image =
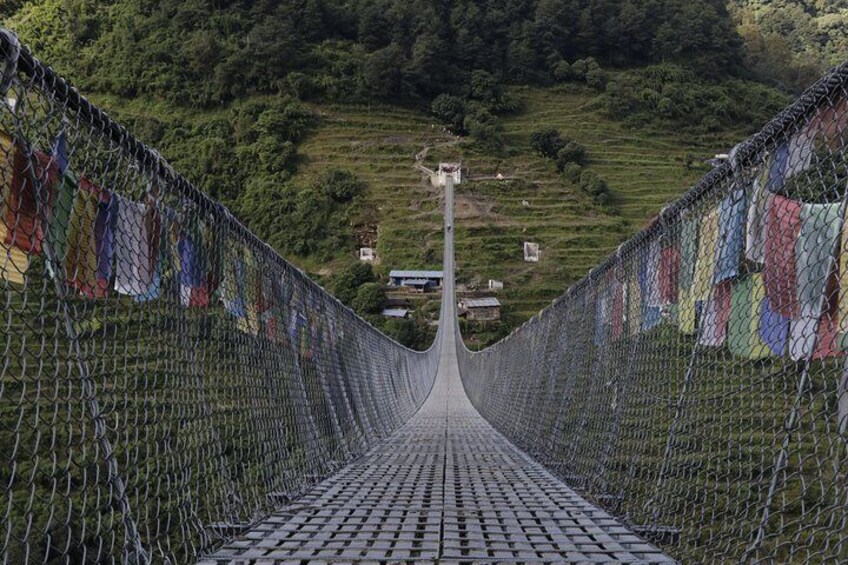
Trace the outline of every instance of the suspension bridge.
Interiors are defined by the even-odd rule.
[[[848,193],[848,65],[834,69],[756,135],[736,146],[727,160],[553,303],[496,345],[473,354],[462,344],[454,301],[453,185],[445,183],[444,285],[438,333],[428,352],[409,351],[375,330],[248,231],[223,206],[209,198],[3,31],[0,119],[0,347],[0,517],[0,555],[5,563],[524,563],[761,561],[811,563],[848,561],[848,445],[848,373],[844,346],[848,325],[848,230],[843,229]]]

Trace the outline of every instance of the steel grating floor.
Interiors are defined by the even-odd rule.
[[[432,391],[419,412],[380,445],[293,503],[277,512],[200,563],[284,563],[288,564],[353,563],[439,563],[448,564],[625,562],[670,563],[674,561],[630,531],[605,512],[588,503],[495,430],[475,410],[462,387],[456,358],[453,241],[453,185],[446,183],[445,211],[446,215],[444,281],[442,310],[441,347],[438,371]]]
[[[201,563],[480,563],[673,562],[656,548],[635,535],[608,514],[588,503],[498,433],[477,413],[466,396],[458,377],[452,329],[444,332],[442,356],[434,389],[420,411],[380,446],[312,489],[306,496],[273,515]]]

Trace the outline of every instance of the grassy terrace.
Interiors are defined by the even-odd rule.
[[[670,131],[656,132],[610,120],[595,106],[596,93],[585,88],[517,88],[512,91],[522,104],[522,112],[502,119],[507,148],[500,155],[478,149],[472,141],[449,135],[426,114],[394,107],[316,106],[322,120],[299,148],[302,159],[298,175],[309,178],[328,166],[350,169],[368,184],[367,200],[378,220],[378,249],[384,269],[438,267],[441,261],[441,195],[415,167],[415,155],[427,149],[421,164],[431,169],[441,160],[462,159],[472,175],[457,188],[457,260],[460,282],[485,284],[489,277],[506,281],[501,296],[507,321],[520,324],[584,274],[702,176],[708,170],[702,166],[686,168],[687,154],[701,161],[741,140],[747,132],[725,132],[720,135],[695,135]],[[616,200],[615,211],[599,209],[585,194],[558,174],[553,162],[534,155],[528,147],[532,131],[551,125],[588,148],[588,167],[609,182]],[[541,244],[542,260],[537,264],[523,263],[522,242],[530,240]],[[333,265],[306,265],[312,269],[333,270]],[[493,180],[498,172],[508,180]]]
[[[549,88],[516,87],[511,92],[521,103],[521,112],[501,119],[506,147],[499,153],[480,149],[473,141],[448,134],[427,113],[393,106],[313,105],[319,120],[298,147],[297,185],[304,186],[329,166],[349,170],[367,184],[364,204],[354,227],[363,242],[376,240],[382,268],[439,268],[441,263],[441,190],[431,186],[417,164],[433,170],[440,160],[462,159],[470,174],[457,189],[456,251],[460,282],[484,285],[489,277],[505,281],[505,289],[499,296],[504,304],[503,315],[506,324],[517,325],[537,312],[610,253],[668,203],[678,197],[708,170],[702,165],[686,168],[687,157],[696,163],[730,147],[750,133],[742,130],[703,135],[665,129],[653,130],[608,119],[599,109],[595,91],[573,85]],[[609,183],[616,203],[610,210],[600,208],[576,186],[558,174],[553,162],[535,155],[529,147],[531,132],[550,125],[587,147],[587,167]],[[210,120],[226,120],[227,112],[195,113],[156,103],[152,106],[105,97],[96,100],[108,108],[119,108],[118,118],[154,116],[166,122],[170,116],[188,127],[198,127]],[[356,249],[340,249],[337,260],[326,262],[311,258],[287,257],[309,272],[325,275],[335,272],[353,256]],[[541,262],[533,264],[523,262],[522,242],[535,241],[541,245]],[[182,155],[175,155],[175,165],[180,169]],[[503,181],[494,180],[498,172],[507,178]]]

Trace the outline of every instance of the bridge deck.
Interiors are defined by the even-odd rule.
[[[393,436],[344,470],[314,487],[310,493],[267,519],[202,563],[269,561],[288,563],[414,562],[467,563],[520,562],[669,562],[673,561],[604,512],[588,503],[498,433],[474,410],[462,387],[457,370],[452,326],[444,332],[439,372],[434,388],[421,410]]]
[[[473,407],[461,384],[457,360],[454,291],[453,232],[445,228],[444,286],[441,319],[439,366],[433,389],[419,412],[386,441],[332,477],[319,484],[297,502],[276,513],[202,563],[240,562],[325,563],[421,563],[632,562],[667,563],[673,561],[606,513],[588,503],[494,429]],[[446,226],[453,224],[453,185],[446,186]]]

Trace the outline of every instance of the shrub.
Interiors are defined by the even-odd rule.
[[[467,116],[464,123],[464,128],[468,133],[482,147],[494,151],[499,151],[503,148],[504,142],[502,134],[502,126],[497,118],[487,110],[482,108],[478,108]]]
[[[544,128],[531,134],[530,146],[540,156],[552,159],[556,159],[560,150],[565,147],[566,142],[555,128]]]
[[[571,66],[566,60],[561,60],[553,65],[552,70],[553,75],[557,82],[567,82],[574,79],[574,77]]]
[[[589,56],[588,58],[576,60],[571,66],[572,79],[578,81],[586,81],[587,75],[592,71],[597,71],[601,70],[599,65],[595,59]]]
[[[560,148],[556,155],[556,161],[557,169],[562,173],[566,165],[574,163],[583,166],[586,154],[586,150],[584,146],[573,140],[565,141],[564,147]]]
[[[455,133],[464,133],[467,110],[465,101],[461,98],[457,96],[446,94],[441,94],[431,103],[431,110],[434,116],[451,127]]]
[[[665,63],[640,70],[621,74],[607,86],[601,101],[606,114],[615,119],[627,119],[638,124],[668,122],[702,131],[711,131],[741,123],[761,123],[780,110],[786,103],[786,97],[773,89],[759,84],[738,80],[728,80],[720,82],[708,82],[689,70],[673,64]]]
[[[587,72],[585,77],[586,83],[588,86],[600,92],[605,91],[607,80],[607,74],[599,67],[597,68],[590,68]]]
[[[383,331],[402,345],[411,348],[418,346],[421,337],[421,333],[415,321],[408,319],[388,319],[383,325]]]
[[[321,191],[329,198],[336,202],[343,203],[347,203],[351,201],[363,191],[364,185],[353,173],[341,169],[331,168],[322,172],[314,182],[313,185],[316,189]]]
[[[560,170],[562,176],[569,181],[573,183],[578,183],[580,179],[583,169],[580,165],[574,162],[567,162]]]
[[[330,285],[334,295],[345,304],[350,305],[356,296],[359,288],[364,284],[374,282],[375,278],[372,268],[370,264],[357,261],[344,270],[336,274],[331,278]]]
[[[608,204],[611,200],[611,193],[607,182],[592,171],[584,170],[581,175],[579,183],[582,190],[592,197],[594,202],[601,204]]]
[[[294,96],[301,100],[311,98],[317,90],[315,83],[311,77],[303,72],[289,72],[283,81],[285,89]]]
[[[361,315],[378,314],[383,310],[387,302],[387,298],[385,289],[383,285],[375,282],[367,283],[360,286],[352,302],[353,309]]]

